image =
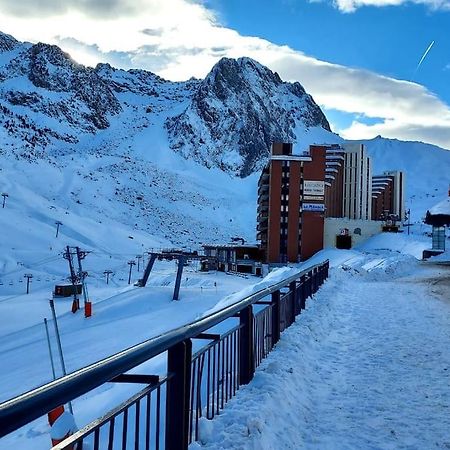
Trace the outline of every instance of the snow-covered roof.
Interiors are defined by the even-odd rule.
[[[259,248],[258,244],[252,243],[247,244],[235,243],[227,243],[223,244],[203,244],[202,247],[205,248],[214,248],[223,249],[246,248],[250,248],[254,249]]]
[[[430,209],[429,211],[431,215],[446,215],[450,216],[450,196],[448,197],[431,208]]]

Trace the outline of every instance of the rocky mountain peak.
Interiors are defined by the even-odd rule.
[[[246,176],[259,169],[265,162],[269,154],[270,146],[273,141],[283,141],[294,142],[310,128],[319,127],[330,132],[329,123],[320,109],[299,83],[291,83],[283,82],[277,73],[249,58],[230,59],[222,58],[200,84],[194,94],[191,102],[184,112],[167,120],[166,125],[173,149],[180,152],[186,157],[193,157],[200,162],[217,166],[241,176]]]
[[[215,65],[207,76],[203,81],[199,90],[199,95],[214,95],[220,100],[225,100],[228,94],[233,93],[238,94],[244,90],[251,88],[251,84],[255,82],[261,87],[265,84],[271,84],[278,85],[283,82],[278,75],[247,56],[239,59],[223,58]]]
[[[23,45],[23,50],[7,64],[1,74],[2,79],[12,79],[18,76],[26,76],[32,84],[26,91],[20,90],[10,90],[4,93],[10,104],[30,107],[52,117],[67,121],[72,125],[91,132],[97,129],[103,129],[109,126],[108,116],[116,114],[121,111],[121,106],[108,85],[94,70],[77,63],[69,55],[56,46],[43,43],[32,45]],[[45,90],[61,94],[57,97],[46,95]]]
[[[19,43],[15,38],[7,34],[0,32],[0,52],[4,52],[13,50]]]

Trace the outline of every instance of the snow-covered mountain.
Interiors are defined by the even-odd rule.
[[[1,109],[0,124],[6,129],[10,146],[15,150],[24,146],[28,155],[41,155],[67,143],[77,145],[87,136],[100,135],[102,130],[113,128],[127,138],[145,128],[151,128],[167,140],[166,145],[187,158],[191,158],[208,167],[218,167],[231,173],[246,176],[260,168],[268,154],[271,142],[275,140],[299,140],[313,130],[312,138],[317,138],[317,129],[325,139],[332,136],[328,122],[320,109],[299,83],[286,83],[275,73],[248,58],[223,59],[216,64],[205,79],[177,83],[164,80],[152,73],[141,70],[118,70],[102,63],[93,69],[78,64],[58,47],[41,43],[35,44],[21,43],[10,36],[0,33],[0,101]]]
[[[331,132],[327,119],[311,97],[298,82],[292,84],[283,82],[278,75],[250,58],[231,59],[222,58],[197,88],[188,107],[179,115],[168,119],[166,123],[172,148],[180,152],[187,157],[193,155],[196,160],[217,166],[245,176],[262,168],[272,141],[285,142],[296,141],[311,129],[318,127]]]

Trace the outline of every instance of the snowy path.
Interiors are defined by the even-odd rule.
[[[259,449],[425,449],[450,448],[450,288],[448,268],[436,269],[428,279],[419,279],[417,275],[422,273],[418,262],[414,276],[396,279],[384,272],[380,278],[371,273],[336,270],[294,325],[285,333],[273,353],[263,363],[251,384],[242,389],[217,420],[202,422],[201,444],[193,444],[190,448]]]

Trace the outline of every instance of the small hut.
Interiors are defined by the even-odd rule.
[[[423,257],[424,259],[443,253],[445,250],[445,227],[450,225],[450,195],[446,199],[440,202],[426,212],[425,223],[432,226],[432,249],[423,251]]]

